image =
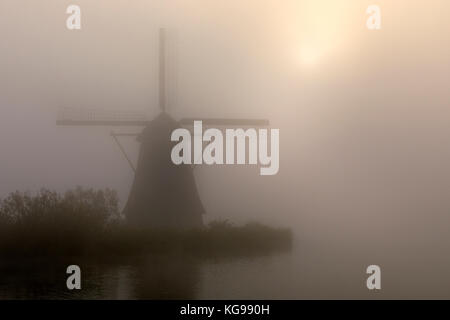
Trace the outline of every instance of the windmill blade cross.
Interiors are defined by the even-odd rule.
[[[195,121],[202,121],[203,126],[221,126],[242,127],[264,127],[270,125],[270,121],[266,119],[238,119],[216,118],[208,118],[204,119],[194,118],[185,118],[179,121],[181,125],[186,126],[193,125]]]
[[[115,120],[107,120],[103,121],[99,120],[98,121],[94,120],[57,120],[55,125],[62,126],[145,126],[149,124],[149,121]]]
[[[165,44],[166,46],[165,33],[165,29],[161,28],[159,31],[159,104],[161,111],[166,112],[166,51]]]
[[[59,115],[56,124],[62,126],[144,126],[148,125],[149,121],[144,111],[110,110],[101,109],[97,108],[91,109],[82,108],[64,107],[59,109]]]

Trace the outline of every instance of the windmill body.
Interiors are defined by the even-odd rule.
[[[200,199],[191,166],[178,166],[172,163],[170,153],[174,144],[169,138],[172,131],[181,126],[166,113],[162,113],[151,121],[137,138],[141,145],[138,163],[136,169],[135,177],[124,213],[130,223],[137,226],[149,226],[159,228],[197,228],[202,226],[202,217],[204,209]]]

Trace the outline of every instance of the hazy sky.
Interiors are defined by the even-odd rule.
[[[110,109],[145,110],[151,117],[157,114],[157,31],[162,26],[169,29],[169,65],[168,76],[169,112],[175,117],[245,117],[270,118],[272,127],[281,129],[280,173],[273,177],[260,177],[257,167],[200,167],[196,169],[197,182],[210,218],[222,217],[240,221],[259,220],[297,227],[307,234],[337,234],[343,238],[385,234],[392,240],[407,230],[433,235],[434,228],[447,228],[450,209],[449,94],[450,81],[449,2],[444,0],[373,1],[359,0],[243,0],[219,1],[140,0],[131,2],[123,0],[1,0],[0,8],[0,198],[15,190],[37,190],[42,187],[63,191],[78,185],[97,188],[110,187],[119,190],[123,205],[134,175],[109,135],[110,128],[56,127],[55,122],[59,106]],[[82,10],[82,31],[70,31],[65,28],[66,9],[69,4],[79,4]],[[366,7],[376,3],[382,8],[382,30],[370,32],[366,27]],[[131,138],[122,141],[133,159],[137,158],[137,145]]]

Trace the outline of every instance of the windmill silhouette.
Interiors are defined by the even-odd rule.
[[[57,121],[57,125],[64,126],[132,126],[145,127],[140,134],[110,132],[135,174],[134,180],[129,197],[123,212],[130,224],[143,227],[188,229],[201,227],[203,223],[202,216],[205,212],[198,192],[193,173],[193,167],[184,165],[178,166],[172,163],[170,156],[174,143],[169,140],[173,130],[185,126],[192,126],[195,120],[202,120],[203,126],[228,127],[252,127],[267,126],[270,121],[261,119],[233,119],[215,118],[211,119],[193,118],[186,118],[179,121],[174,120],[166,111],[166,75],[165,30],[160,28],[159,51],[159,106],[162,112],[152,120],[147,119],[145,113],[129,112],[117,112],[68,108],[63,108]],[[136,167],[127,155],[118,138],[124,136],[136,136],[141,145]]]

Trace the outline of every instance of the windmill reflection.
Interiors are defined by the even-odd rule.
[[[166,257],[148,258],[136,268],[136,276],[134,279],[134,298],[141,299],[195,299],[200,280],[200,262],[192,258],[178,256],[176,257]]]
[[[0,271],[3,275],[0,284],[0,299],[139,299],[195,299],[201,280],[200,273],[201,261],[181,255],[147,257],[138,261],[134,261],[129,265],[117,265],[110,261],[101,263],[85,262],[79,262],[82,273],[82,290],[68,290],[66,286],[67,275],[65,269],[70,261],[34,261],[29,264],[12,262],[0,266]]]

